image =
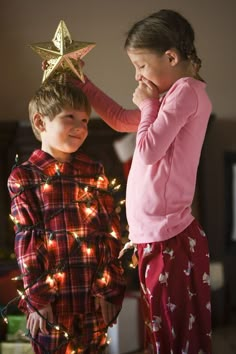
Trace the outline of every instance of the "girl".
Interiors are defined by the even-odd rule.
[[[201,64],[194,45],[194,32],[189,22],[177,12],[170,10],[161,10],[134,24],[128,33],[125,46],[128,55],[135,68],[135,75],[138,85],[133,95],[133,101],[137,106],[138,110],[125,110],[102,92],[86,78],[85,83],[77,83],[83,89],[97,113],[110,126],[120,132],[137,132],[136,145],[127,184],[127,217],[129,225],[129,239],[137,249],[139,261],[139,274],[144,317],[146,328],[146,345],[148,353],[173,354],[185,354],[211,353],[211,323],[208,243],[204,232],[191,213],[191,206],[195,189],[197,170],[202,146],[211,110],[211,104],[205,89],[205,83],[198,74]]]

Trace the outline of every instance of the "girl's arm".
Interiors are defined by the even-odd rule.
[[[198,106],[197,96],[193,89],[188,84],[184,84],[177,87],[164,98],[161,107],[158,100],[148,98],[142,102],[139,106],[141,110],[141,121],[138,129],[136,141],[136,149],[139,153],[145,164],[153,164],[159,161],[165,154],[169,147],[176,137],[181,129],[186,123],[191,116],[195,114]]]
[[[141,118],[140,111],[139,109],[129,110],[125,109],[118,104],[103,92],[97,87],[86,77],[85,80],[85,84],[77,80],[75,84],[79,86],[84,91],[88,98],[92,106],[99,116],[112,128],[117,131],[122,132],[136,132]]]

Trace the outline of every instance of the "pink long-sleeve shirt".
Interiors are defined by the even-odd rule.
[[[205,89],[206,85],[202,82],[189,77],[178,79],[161,99],[145,99],[137,110],[127,110],[123,108],[106,95],[87,79],[82,86],[96,112],[104,121],[114,129],[121,132],[137,132],[136,145],[127,184],[126,199],[126,210],[129,227],[129,238],[134,243],[142,243],[163,241],[175,236],[186,228],[194,218],[191,212],[191,207],[195,190],[197,172],[201,151],[212,106]]]

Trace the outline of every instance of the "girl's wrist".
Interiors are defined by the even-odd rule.
[[[148,98],[144,99],[144,100],[140,102],[139,107],[140,110],[144,109],[146,107],[151,105],[149,104],[154,104],[158,106],[159,106],[159,100],[156,98]]]

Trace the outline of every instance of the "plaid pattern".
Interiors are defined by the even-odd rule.
[[[107,352],[106,349],[107,336],[102,330],[105,326],[100,311],[95,314],[94,313],[75,315],[70,317],[66,316],[57,316],[56,320],[60,325],[69,330],[69,331],[75,337],[68,343],[66,342],[65,337],[62,333],[55,330],[51,330],[49,335],[45,335],[41,333],[36,336],[36,341],[32,343],[35,354],[47,353],[64,354],[70,354],[74,351],[78,354],[103,354]]]
[[[122,267],[117,258],[121,245],[119,225],[119,219],[114,210],[114,199],[108,191],[108,181],[104,174],[102,165],[89,159],[86,155],[79,153],[74,154],[73,159],[70,163],[59,163],[49,155],[41,150],[35,150],[28,161],[14,168],[8,180],[8,186],[11,199],[11,214],[15,223],[15,252],[23,278],[25,292],[27,297],[21,300],[20,305],[21,310],[27,313],[36,309],[41,309],[51,302],[54,313],[71,316],[76,314],[91,313],[95,311],[94,297],[100,296],[115,304],[121,304],[124,296],[125,284]],[[112,230],[115,235],[111,235]]]

